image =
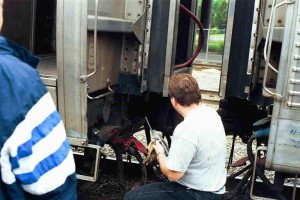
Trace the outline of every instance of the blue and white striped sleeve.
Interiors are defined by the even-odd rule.
[[[55,193],[56,190],[62,187],[68,188],[75,191],[67,191],[70,192],[76,193],[75,165],[73,155],[68,141],[66,137],[66,132],[62,121],[57,111],[49,92],[47,92],[30,108],[25,117],[16,127],[11,135],[5,142],[1,151],[0,161],[2,181],[6,186],[13,185],[17,182],[20,184],[24,191],[30,195],[35,195],[42,196],[51,193]],[[77,198],[75,193],[71,198]],[[73,181],[69,181],[70,177],[72,177]],[[65,184],[72,184],[69,186],[65,186]]]

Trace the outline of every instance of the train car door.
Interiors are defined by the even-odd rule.
[[[272,95],[275,99],[274,104],[268,147],[267,156],[266,167],[276,171],[300,174],[300,170],[300,107],[300,47],[299,43],[300,39],[300,5],[299,1],[291,1],[287,6],[285,30],[282,45],[280,61],[277,80],[276,91],[268,91],[268,88],[264,84],[264,89]]]

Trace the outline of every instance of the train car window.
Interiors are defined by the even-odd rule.
[[[2,30],[1,34],[6,37],[24,46],[32,51],[33,49],[33,44],[31,39],[33,35],[33,0],[10,0],[8,1],[4,1],[3,10],[3,15],[4,21]]]
[[[4,1],[4,7],[3,12],[4,22],[2,32],[1,34],[6,37],[29,49],[33,54],[39,56],[41,60],[37,68],[41,76],[57,76],[56,55],[56,0],[10,0],[8,1]]]
[[[56,32],[55,25],[56,17],[55,19],[56,13],[56,0],[37,0],[36,3],[36,9],[35,26],[34,47],[34,53],[37,54],[52,54],[56,52],[55,48],[56,48],[55,44],[56,38],[55,40]]]
[[[24,46],[29,49],[32,53],[37,55],[54,54],[55,52],[55,31],[56,0],[10,0],[4,2],[4,22],[3,26],[2,35]]]

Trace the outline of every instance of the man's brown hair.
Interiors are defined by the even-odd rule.
[[[170,78],[169,83],[168,90],[169,88],[169,94],[171,98],[174,97],[175,99],[180,105],[184,106],[188,106],[194,103],[198,104],[201,100],[201,92],[200,90],[197,82],[191,75],[187,74],[177,74],[175,75],[174,75]]]

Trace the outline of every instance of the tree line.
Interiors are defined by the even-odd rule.
[[[228,0],[213,0],[212,4],[211,21],[211,28],[214,29],[218,29],[225,30],[226,26],[227,17],[228,5]],[[201,16],[201,9],[202,1],[204,0],[198,0],[198,16]]]

